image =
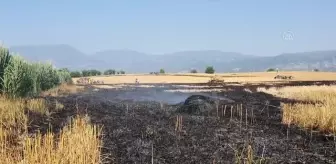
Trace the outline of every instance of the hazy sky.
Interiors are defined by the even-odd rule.
[[[0,0],[1,7],[0,12],[0,40],[4,41],[6,46],[21,45],[58,44],[69,44],[86,53],[108,49],[130,49],[148,53],[166,53],[184,50],[199,50],[210,49],[239,52],[248,54],[263,55],[274,55],[284,52],[293,52],[336,49],[336,0],[217,0]],[[292,36],[292,40],[288,40],[288,36]]]

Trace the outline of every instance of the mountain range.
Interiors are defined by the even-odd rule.
[[[188,72],[192,69],[196,69],[199,72],[203,72],[207,66],[213,66],[217,72],[236,72],[259,71],[264,71],[269,68],[277,68],[280,70],[307,70],[318,69],[322,71],[336,71],[336,50],[316,51],[309,52],[287,53],[281,54],[274,56],[263,56],[249,55],[233,52],[226,52],[215,50],[183,51],[172,53],[159,55],[143,53],[131,50],[109,50],[101,51],[91,54],[84,53],[69,45],[62,44],[58,45],[45,45],[23,46],[14,46],[9,48],[11,52],[19,54],[29,61],[49,61],[59,68],[67,68],[71,70],[96,69],[101,70],[110,69],[123,70],[129,73],[146,73],[159,71],[161,67],[167,72]]]

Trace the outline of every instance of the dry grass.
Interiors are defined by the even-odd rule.
[[[37,99],[31,99],[27,100],[27,108],[31,111],[39,113],[44,114],[48,111],[47,106],[45,99],[39,98]]]
[[[15,127],[18,126],[26,125],[27,121],[27,118],[25,114],[24,115],[24,110],[25,104],[24,106],[24,101],[20,99],[15,100],[4,98],[6,97],[0,97],[0,122],[2,127],[10,129]]]
[[[82,87],[71,84],[61,84],[61,85],[57,87],[41,93],[42,96],[47,96],[47,95],[56,97],[59,96],[63,96],[76,93],[83,91],[84,88]]]
[[[101,134],[101,130],[96,126],[89,123],[88,117],[78,117],[73,120],[71,124],[63,128],[59,135],[55,135],[51,131],[44,135],[38,134],[29,135],[27,130],[28,124],[28,118],[24,111],[26,106],[31,111],[38,112],[45,115],[47,110],[46,103],[43,99],[34,99],[26,101],[22,99],[8,99],[4,97],[0,97],[0,164],[31,163],[52,164],[56,163],[65,164],[79,164],[83,163],[94,164],[99,163],[102,161],[100,153],[102,142],[99,137]],[[59,103],[58,108],[63,107]]]
[[[267,163],[267,160],[268,159],[264,158],[264,149],[260,157],[256,155],[251,145],[249,143],[248,145],[244,145],[244,146],[241,150],[232,148],[230,145],[229,145],[231,148],[235,153],[235,163],[238,164],[262,164]]]
[[[290,125],[291,124],[295,124],[301,127],[311,129],[317,129],[324,132],[336,134],[336,108],[335,110],[336,102],[336,86],[301,86],[299,87],[286,87],[278,89],[274,88],[267,89],[261,88],[258,90],[268,93],[284,98],[288,98],[311,102],[309,103],[285,104],[283,104],[283,123]]]
[[[96,164],[101,162],[102,160],[100,155],[102,143],[99,137],[101,134],[101,130],[97,126],[91,125],[87,122],[87,117],[77,117],[70,125],[64,127],[58,138],[58,142],[55,142],[55,137],[53,133],[48,133],[43,136],[41,134],[37,134],[33,137],[25,140],[23,159],[26,163],[41,163],[52,164],[56,163],[63,164]]]
[[[27,117],[24,112],[25,104],[24,106],[24,101],[20,99],[12,100],[14,99],[8,99],[4,97],[0,97],[0,153],[0,163],[12,163],[12,161],[15,161],[19,159],[20,153],[17,154],[19,155],[14,155],[17,149],[17,145],[20,139],[20,136],[22,136],[27,133],[28,118]]]
[[[56,100],[55,101],[55,110],[59,111],[60,110],[64,109],[64,105]]]
[[[105,84],[114,84],[131,83],[135,83],[136,78],[139,80],[140,84],[143,83],[205,83],[209,81],[212,77],[216,76],[220,79],[226,82],[237,82],[248,83],[255,82],[278,81],[284,81],[282,80],[274,80],[274,76],[276,76],[276,72],[255,72],[251,73],[227,73],[207,74],[203,73],[191,74],[176,74],[156,75],[134,74],[125,75],[121,76],[102,76],[90,77],[96,80],[103,80]],[[280,75],[284,75],[288,76],[290,75],[295,77],[292,81],[309,81],[332,80],[336,80],[336,73],[332,72],[279,72]],[[74,78],[73,81],[77,81],[78,78]]]

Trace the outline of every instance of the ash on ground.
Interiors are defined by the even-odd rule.
[[[104,135],[102,137],[104,142],[103,153],[108,163],[151,163],[151,162],[164,164],[204,163],[226,163],[231,164],[237,162],[239,155],[243,162],[247,157],[247,150],[253,150],[253,160],[265,163],[335,163],[336,156],[334,140],[328,140],[322,135],[303,131],[293,127],[289,128],[281,123],[281,110],[277,107],[282,100],[264,93],[256,92],[251,87],[247,93],[246,88],[237,86],[227,91],[220,92],[216,95],[226,99],[222,100],[211,98],[205,93],[189,93],[181,96],[182,100],[173,104],[155,99],[130,99],[125,96],[134,94],[140,96],[144,92],[145,97],[154,93],[159,96],[165,88],[137,88],[132,90],[110,89],[99,89],[99,91],[88,91],[88,94],[84,94],[48,99],[56,99],[64,105],[67,112],[56,113],[52,116],[60,121],[79,112],[88,114],[92,122],[102,126]],[[271,106],[265,107],[265,102],[271,102]],[[164,97],[175,96],[172,94]]]

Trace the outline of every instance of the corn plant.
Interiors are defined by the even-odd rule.
[[[10,54],[8,50],[8,49],[0,47],[0,80],[1,78],[0,83],[0,90],[3,91],[3,81],[5,69],[6,69],[10,61],[12,56]]]
[[[32,72],[32,74],[31,74],[33,82],[33,92],[35,95],[41,92],[42,91],[41,86],[41,76],[39,76],[39,71],[41,66],[40,65],[42,64],[38,63],[33,63],[30,65]]]
[[[41,91],[45,91],[55,87],[63,83],[72,83],[72,79],[70,74],[67,69],[56,70],[51,63],[31,63],[26,61],[20,56],[12,56],[8,50],[0,47],[0,91],[6,94],[11,97],[20,97],[34,95],[41,93]]]
[[[27,96],[31,93],[32,93],[34,86],[33,88],[32,70],[29,64],[25,61],[24,61],[22,57],[18,56],[13,56],[10,61],[8,66],[6,68],[4,74],[3,82],[4,84],[4,92],[10,96],[13,97],[20,97]]]
[[[53,69],[52,65],[50,64],[40,64],[40,67],[38,73],[39,78],[38,79],[40,80],[41,90],[44,91],[45,91],[54,87],[60,84],[60,80],[58,74],[57,75],[57,70]]]
[[[52,67],[46,64],[40,63],[32,63],[31,66],[33,74],[32,74],[34,81],[34,91],[35,93],[39,93],[42,91],[44,91],[54,87],[56,85],[57,85],[53,76],[53,72]]]
[[[65,70],[58,70],[57,74],[58,73],[60,83],[68,83],[68,84],[72,83],[72,80],[70,72]]]

